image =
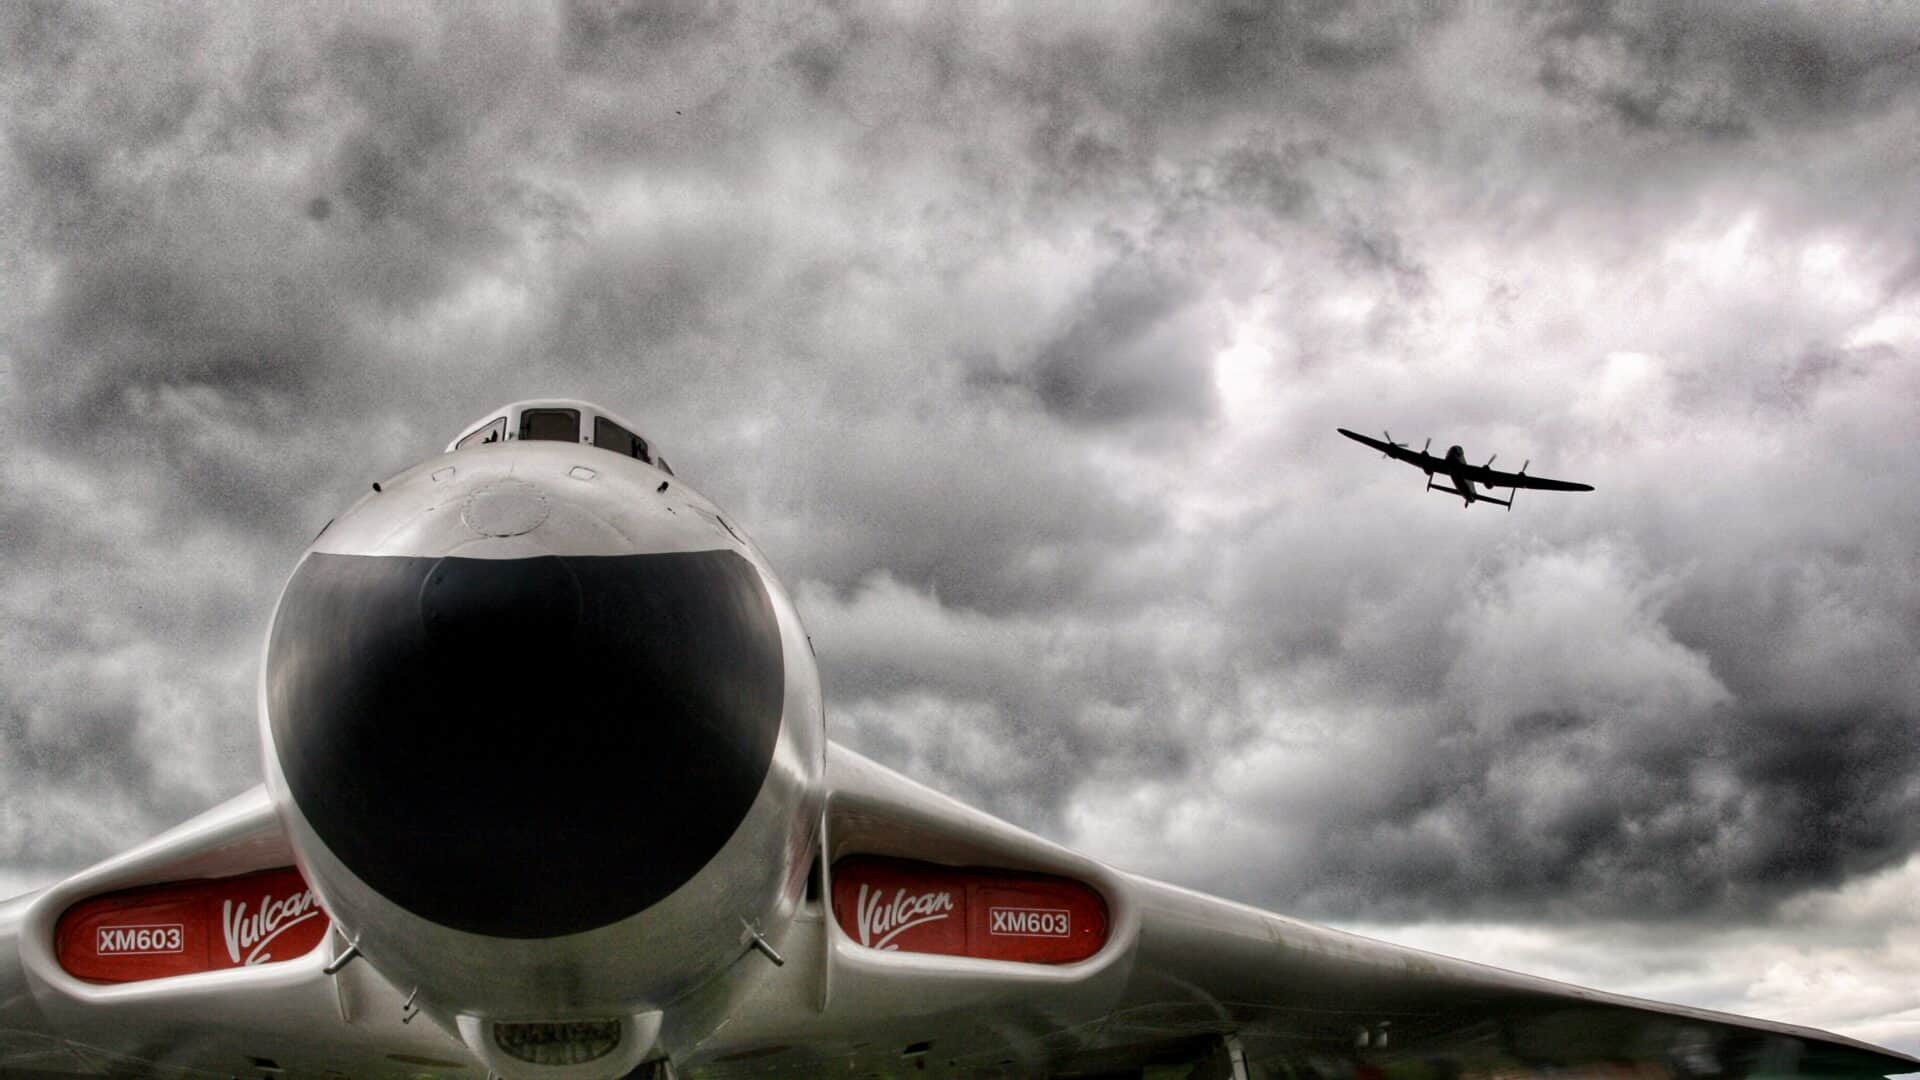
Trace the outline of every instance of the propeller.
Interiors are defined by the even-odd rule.
[[[1489,457],[1489,461],[1482,467],[1490,470],[1493,463],[1497,458],[1497,453]]]
[[[1424,457],[1427,454],[1430,448],[1431,442],[1431,437],[1429,436],[1426,440],[1421,452]]]
[[[1511,490],[1507,504],[1506,509],[1511,512],[1513,502],[1517,501],[1517,495],[1521,486],[1517,485]],[[1527,467],[1531,464],[1528,458],[1523,464],[1517,475],[1520,479],[1525,477]]]
[[[1387,443],[1391,446],[1398,448],[1405,448],[1406,444],[1399,443],[1392,439],[1390,431],[1383,429],[1383,434]],[[1383,453],[1383,457],[1391,457],[1390,454]]]

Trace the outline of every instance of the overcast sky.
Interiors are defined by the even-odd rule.
[[[1123,866],[1302,916],[1593,985],[1817,1024],[1920,1051],[1920,10],[1889,3],[1495,4],[1006,4],[975,8],[590,3],[555,7],[0,5],[0,873],[0,894],[43,884],[259,782],[253,687],[269,608],[304,543],[368,484],[438,450],[463,423],[515,397],[579,395],[633,417],[687,478],[742,520],[783,573],[819,648],[835,737],[915,777]],[[1523,494],[1511,513],[1422,492],[1423,476],[1335,435],[1342,425],[1596,485],[1594,494]]]

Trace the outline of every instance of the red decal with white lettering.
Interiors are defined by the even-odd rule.
[[[985,868],[956,868],[909,860],[871,856],[846,856],[833,865],[832,908],[844,933],[869,948],[1035,963],[1059,964],[1079,961],[1096,954],[1108,939],[1108,910],[1099,893],[1082,883],[1062,877]]]
[[[318,946],[330,924],[298,870],[289,867],[222,879],[205,879],[144,887],[93,897],[69,907],[56,926],[56,953],[63,968],[72,976],[94,982],[130,982],[286,960],[301,956]]]

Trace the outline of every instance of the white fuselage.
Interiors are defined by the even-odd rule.
[[[381,483],[317,537],[281,595],[263,664],[260,704],[267,781],[304,872],[344,938],[428,1013],[486,1056],[491,1021],[620,1020],[631,1042],[648,1041],[665,1004],[732,969],[758,973],[767,962],[748,953],[754,931],[778,945],[801,897],[817,847],[825,741],[818,671],[796,611],[763,557],[709,500],[654,465],[589,445],[505,440],[438,456]]]

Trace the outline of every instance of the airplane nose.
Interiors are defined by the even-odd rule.
[[[418,916],[457,930],[506,938],[550,938],[604,926],[644,910],[688,881],[719,851],[746,815],[767,775],[780,725],[785,679],[778,622],[758,568],[734,550],[509,557],[309,554],[288,583],[269,636],[264,685],[273,749],[297,808],[332,854],[376,891]],[[473,532],[499,537],[535,530],[545,496],[520,495],[462,509]]]
[[[558,642],[570,648],[580,627],[582,600],[579,580],[566,560],[554,557],[501,560],[445,556],[431,566],[419,591],[419,609],[425,632],[436,654],[449,658],[487,659],[507,666],[491,670],[512,671],[519,658],[515,655],[527,641]],[[462,672],[446,672],[457,679]]]

